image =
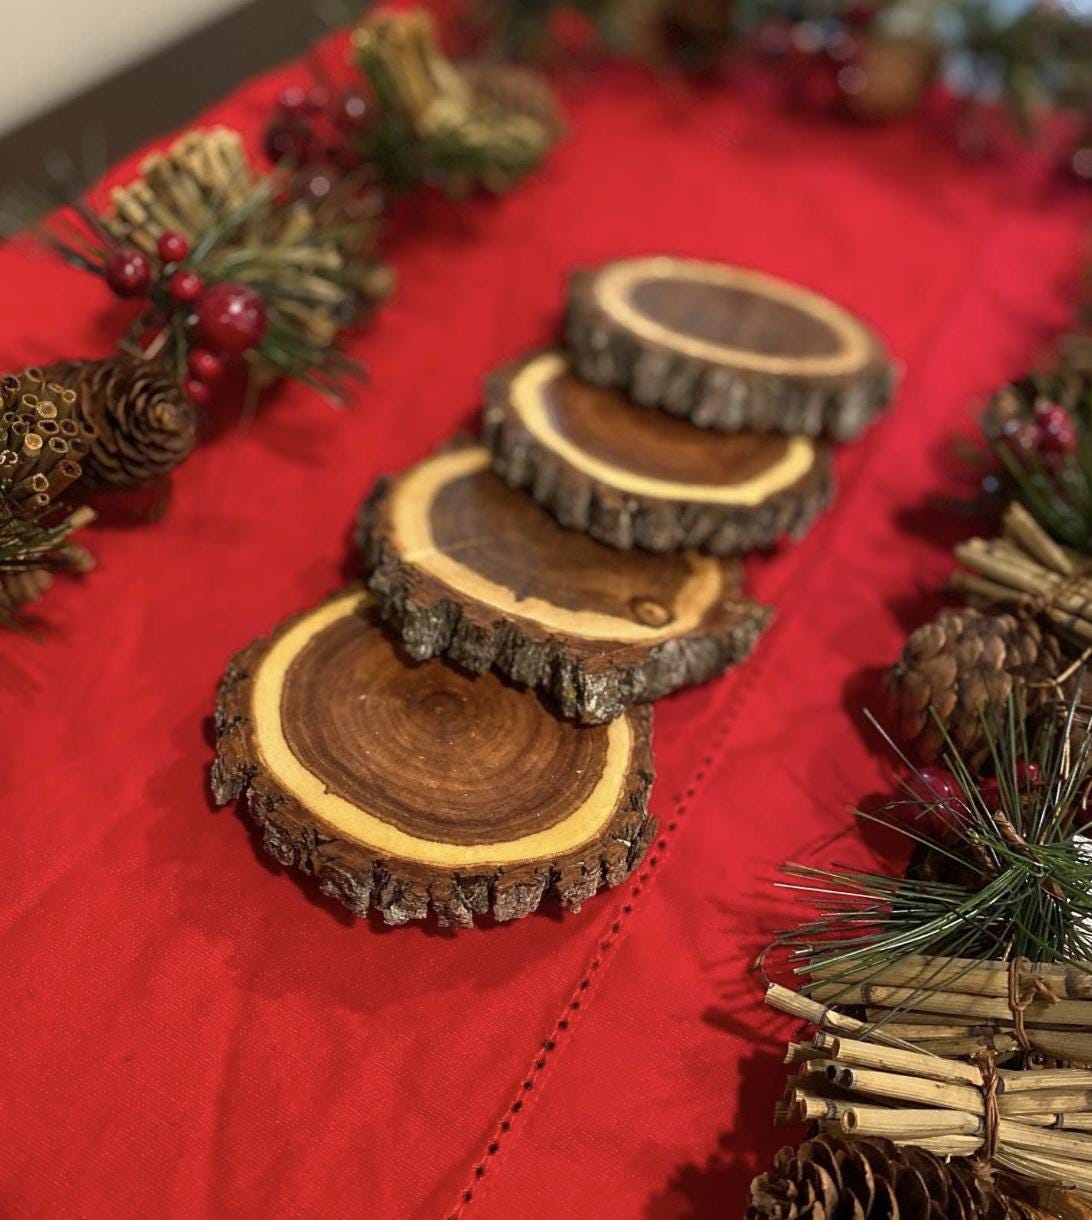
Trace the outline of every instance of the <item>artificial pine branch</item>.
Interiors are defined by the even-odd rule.
[[[1023,710],[1013,701],[1000,725],[983,724],[989,740],[989,776],[973,771],[951,745],[945,759],[955,783],[910,766],[902,796],[874,815],[859,815],[898,832],[910,845],[928,853],[929,866],[899,878],[857,869],[788,864],[785,886],[813,904],[816,916],[776,937],[797,974],[821,972],[826,983],[863,976],[910,954],[987,959],[1016,955],[1047,963],[1092,960],[1092,845],[1083,836],[1092,766],[1092,741],[1074,732],[1079,709],[1075,697],[1029,732]]]
[[[454,197],[463,197],[479,187],[501,194],[536,167],[558,135],[553,119],[514,109],[486,90],[478,90],[439,49],[432,19],[423,11],[378,14],[359,26],[352,37],[358,63],[375,93],[378,120],[360,132],[361,150],[366,160],[377,166],[382,182],[399,192],[423,183],[435,186]]]
[[[1092,552],[1092,361],[1088,336],[1076,333],[1061,345],[1061,354],[1053,368],[1009,384],[995,395],[982,419],[983,432],[1014,494],[1047,531],[1059,542],[1084,552]]]
[[[28,227],[28,233],[72,266],[102,276],[118,294],[137,297],[143,305],[118,343],[121,351],[156,360],[175,380],[185,383],[190,352],[204,343],[198,323],[199,303],[174,297],[171,280],[180,270],[197,276],[203,293],[220,285],[258,293],[266,320],[264,332],[245,353],[259,385],[280,374],[320,386],[333,397],[342,398],[347,380],[360,375],[359,366],[335,349],[338,333],[376,301],[377,267],[367,226],[351,225],[332,208],[312,207],[288,192],[289,174],[284,170],[259,176],[250,165],[239,133],[219,127],[187,132],[168,149],[145,158],[139,178],[113,190],[111,207],[100,216],[76,192]],[[133,292],[123,291],[112,279],[111,263],[126,254],[142,258],[148,268],[145,285]],[[167,262],[158,251],[164,235],[179,235],[188,249],[182,262]],[[7,207],[2,222],[9,231],[29,219],[29,207]]]
[[[1028,136],[1036,134],[1038,112],[1045,107],[1062,108],[1082,117],[1092,111],[1092,21],[1064,5],[1037,0],[1025,6],[1001,5],[992,0],[874,0],[869,5],[853,0],[648,0],[479,0],[472,12],[472,24],[489,31],[489,41],[504,54],[542,57],[548,53],[553,20],[573,11],[585,20],[603,51],[699,71],[728,51],[738,58],[767,54],[775,33],[799,32],[799,46],[806,47],[832,37],[840,64],[853,38],[923,39],[936,47],[941,77],[957,77],[969,97],[1002,98],[1018,129]]]
[[[53,574],[60,571],[86,571],[92,564],[89,554],[71,541],[71,534],[94,517],[87,507],[67,512],[61,505],[61,497],[83,474],[82,464],[95,437],[93,428],[73,417],[75,394],[49,379],[36,367],[0,379],[0,625],[11,626],[23,605],[38,598],[49,586]]]
[[[55,573],[86,573],[95,563],[87,550],[71,541],[72,534],[93,520],[95,514],[85,505],[61,516],[40,510],[31,510],[11,499],[4,487],[0,484],[0,627],[14,627],[18,625],[17,613],[27,604],[36,600],[49,588]]]
[[[320,222],[303,202],[282,200],[283,174],[257,177],[249,164],[239,134],[224,128],[190,132],[163,154],[155,154],[144,163],[140,179],[113,192],[113,206],[102,222],[116,240],[153,255],[159,238],[170,228],[182,234],[192,245],[187,267],[198,274],[204,284],[236,283],[259,292],[269,319],[265,335],[248,357],[261,381],[276,373],[326,386],[337,396],[343,378],[360,372],[355,364],[335,351],[338,331],[350,322],[360,306],[355,290],[364,268],[346,255],[345,226]],[[153,292],[152,300],[164,319],[161,358],[168,368],[183,369],[192,337],[169,302]],[[287,333],[299,335],[299,343],[286,344],[275,337]],[[143,316],[136,321],[130,339],[147,323]]]

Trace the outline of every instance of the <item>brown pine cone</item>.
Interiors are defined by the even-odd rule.
[[[74,394],[49,378],[40,368],[32,367],[0,378],[0,479],[5,485],[5,499],[25,510],[43,514],[84,473],[83,466],[92,439],[91,430],[82,426],[73,418]]]
[[[93,487],[135,488],[164,475],[188,457],[196,441],[196,410],[177,385],[153,364],[136,357],[120,356],[99,361],[63,361],[46,370],[47,376],[76,392],[75,413],[96,432],[88,454],[83,460],[85,479]]]
[[[458,64],[459,71],[469,86],[477,102],[538,121],[554,140],[564,132],[564,120],[554,92],[543,76],[533,70],[517,65],[489,60],[467,60]]]
[[[943,725],[964,760],[972,765],[982,761],[988,752],[982,721],[1002,716],[1011,697],[1018,699],[1029,716],[1058,694],[1050,683],[1064,669],[1060,645],[1054,636],[1043,631],[1036,621],[1004,613],[990,614],[967,608],[943,610],[934,621],[916,629],[908,638],[901,657],[888,674],[888,684],[900,738],[926,763],[935,760],[944,749]]]
[[[777,1154],[771,1170],[753,1180],[746,1220],[950,1220],[1045,1220],[1047,1213],[1003,1193],[965,1159],[942,1160],[920,1148],[898,1146],[882,1138],[846,1140],[824,1136],[806,1142],[798,1148],[785,1147]]]

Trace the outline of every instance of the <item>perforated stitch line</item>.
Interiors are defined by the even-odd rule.
[[[733,676],[737,683],[725,711],[725,720],[681,797],[676,797],[674,815],[664,831],[674,834],[699,786],[718,759],[730,732],[771,651],[770,641],[779,634],[778,629],[785,618],[780,615],[772,627],[763,637],[747,662]],[[545,1070],[561,1035],[568,1034],[570,1019],[562,1013],[551,1036],[543,1043],[545,1055],[540,1054],[532,1067],[517,1096],[487,1146],[486,1155],[475,1164],[471,1179],[453,1210],[445,1214],[446,1220],[459,1220],[474,1197],[474,1184],[486,1177],[487,1164],[493,1164],[512,1142],[504,1139],[512,1127],[512,1119],[523,1110],[522,1098],[533,1092],[538,1074]],[[864,475],[880,451],[887,448],[908,424],[897,427],[873,428],[857,446],[860,457],[851,488],[846,487],[835,502],[835,507],[811,534],[807,555],[800,565],[809,575],[825,551],[826,539],[817,535],[832,533],[846,517],[845,508],[865,482]],[[999,224],[981,233],[973,257],[968,261],[967,274],[952,286],[949,297],[919,341],[909,367],[919,369],[921,353],[928,351],[957,311],[984,260],[985,253]],[[635,883],[630,884],[629,897],[615,923],[623,932],[635,908],[635,900],[654,875],[668,841],[663,835],[645,861]],[[565,1011],[577,1013],[581,1010],[580,996],[589,989],[591,976],[601,971],[603,944],[610,946],[619,934],[613,931],[603,941]]]
[[[506,1148],[508,1135],[528,1096],[538,1087],[538,1078],[549,1065],[549,1057],[565,1039],[594,989],[593,982],[605,963],[605,958],[626,929],[640,896],[657,873],[659,865],[670,845],[670,839],[686,815],[698,789],[718,761],[741,711],[765,667],[770,637],[776,635],[776,627],[764,636],[744,667],[735,674],[736,684],[726,705],[722,721],[699,765],[693,773],[683,793],[673,797],[673,813],[634,877],[627,882],[628,894],[567,1004],[537,1056],[486,1147],[484,1156],[474,1165],[470,1182],[464,1189],[456,1206],[448,1215],[448,1220],[459,1220],[474,1197],[474,1186],[484,1178],[490,1166]]]

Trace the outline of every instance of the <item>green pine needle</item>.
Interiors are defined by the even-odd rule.
[[[986,438],[1013,492],[1046,531],[1063,544],[1085,552],[1092,552],[1092,373],[1064,357],[1051,372],[1028,377],[1005,388],[982,420]],[[1041,400],[1057,403],[1067,411],[1079,438],[1075,452],[1048,462],[1036,453],[1017,456],[1010,447],[996,413],[996,405],[1003,399],[1007,410],[1018,412],[1018,419],[1032,421],[1036,403]]]
[[[867,978],[909,954],[994,960],[1012,954],[1043,962],[1092,961],[1092,842],[1080,838],[1092,776],[1092,738],[1071,744],[1078,711],[1076,697],[1056,715],[1044,718],[1030,737],[1022,710],[1011,703],[1000,727],[989,730],[997,797],[974,775],[949,740],[945,763],[962,788],[963,797],[933,800],[922,773],[916,771],[904,794],[875,815],[859,815],[896,830],[912,844],[928,850],[939,863],[940,879],[917,875],[913,869],[901,879],[858,869],[788,864],[784,871],[790,879],[779,884],[812,904],[815,916],[776,937],[774,945],[786,951],[795,974],[821,970],[824,982]],[[930,833],[930,816],[939,812],[953,829],[943,841]],[[1039,766],[1037,783],[1027,762]]]
[[[94,516],[86,509],[59,515],[55,504],[40,510],[29,510],[11,498],[11,483],[0,479],[0,574],[25,572],[43,569],[50,572],[83,570],[87,560],[86,554],[71,544],[71,534]],[[17,625],[16,618],[0,608],[0,626],[11,628]]]

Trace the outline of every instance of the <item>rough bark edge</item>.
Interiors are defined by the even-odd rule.
[[[772,431],[849,441],[857,438],[866,426],[889,406],[895,385],[895,373],[880,343],[866,326],[875,357],[857,375],[836,377],[787,377],[730,368],[678,352],[629,332],[602,309],[592,292],[596,270],[575,271],[570,280],[565,329],[567,346],[574,370],[584,379],[599,386],[621,389],[637,403],[689,419],[695,425],[721,431]]]
[[[632,642],[573,641],[525,619],[507,619],[497,608],[454,592],[441,581],[404,560],[392,542],[384,505],[391,480],[380,479],[359,512],[357,534],[367,586],[376,598],[382,618],[397,632],[409,656],[418,661],[442,655],[476,674],[493,668],[515,683],[546,692],[564,718],[587,724],[603,724],[618,717],[634,704],[652,701],[683,687],[707,681],[745,658],[773,616],[773,610],[747,599],[732,603],[730,587],[690,633],[650,646]],[[742,581],[737,578],[735,592],[739,593]]]
[[[772,495],[758,505],[720,505],[653,498],[618,490],[580,471],[530,433],[512,405],[510,387],[513,379],[526,362],[520,361],[497,370],[486,379],[483,437],[493,456],[492,467],[510,486],[524,489],[565,527],[587,533],[606,544],[623,550],[635,547],[661,553],[689,548],[716,555],[741,554],[774,546],[785,535],[799,540],[834,496],[834,478],[829,451],[820,442],[813,467],[795,484]]]
[[[500,922],[530,915],[545,898],[556,898],[564,908],[576,911],[601,888],[620,885],[640,862],[656,834],[657,820],[648,813],[648,799],[654,775],[651,746],[651,708],[638,708],[630,713],[636,743],[627,783],[616,812],[600,840],[557,859],[477,869],[452,875],[420,863],[376,855],[361,845],[330,835],[275,778],[265,773],[254,736],[250,708],[251,679],[276,638],[303,617],[302,613],[280,625],[272,636],[257,640],[232,658],[219,689],[216,710],[217,756],[211,771],[211,790],[219,806],[242,800],[246,811],[261,833],[263,848],[283,865],[295,867],[316,878],[320,889],[363,918],[374,908],[389,925],[427,918],[431,906],[440,926],[472,927],[475,915],[491,914]]]

